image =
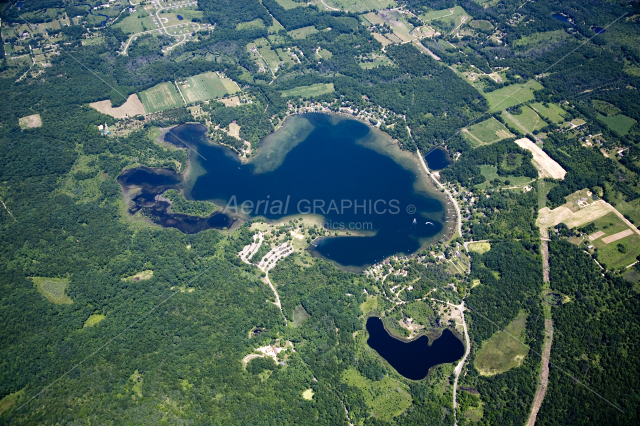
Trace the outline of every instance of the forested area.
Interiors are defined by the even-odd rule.
[[[538,417],[538,423],[542,425],[571,424],[580,425],[603,424],[635,424],[639,418],[637,409],[639,366],[637,343],[640,339],[639,315],[640,309],[638,295],[632,284],[618,277],[603,275],[599,267],[590,257],[575,246],[565,241],[550,242],[550,281],[552,290],[567,296],[570,300],[552,309],[554,324],[554,339],[552,352],[549,387]]]
[[[466,375],[461,375],[461,386],[471,386],[478,390],[483,404],[483,418],[480,424],[521,425],[526,423],[537,384],[537,379],[540,363],[540,353],[543,341],[544,317],[540,300],[538,296],[542,285],[542,269],[537,250],[526,250],[520,243],[513,241],[506,241],[491,245],[491,250],[483,255],[473,255],[471,279],[480,279],[480,285],[473,288],[466,300],[466,304],[470,311],[467,316],[472,340],[472,352],[465,367]],[[474,367],[474,357],[481,344],[499,330],[507,326],[521,311],[527,312],[527,320],[523,343],[529,347],[529,352],[521,366],[511,369],[504,373],[488,377],[480,375]]]

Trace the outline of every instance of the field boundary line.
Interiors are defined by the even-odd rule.
[[[187,103],[185,98],[181,91],[177,82],[177,81],[174,80],[174,83],[186,107],[187,105]]]

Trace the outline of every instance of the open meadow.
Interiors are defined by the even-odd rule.
[[[513,127],[518,128],[525,133],[531,133],[535,130],[538,130],[546,126],[546,122],[541,119],[536,112],[527,106],[522,106],[521,110],[521,114],[516,115],[507,111],[503,111],[501,115],[504,120],[510,123]]]
[[[342,381],[349,386],[354,386],[360,389],[367,405],[371,409],[373,416],[382,420],[391,421],[395,417],[403,413],[411,404],[411,396],[408,391],[407,385],[388,376],[388,373],[382,380],[376,381],[370,380],[362,375],[354,368],[346,369],[342,374]]]
[[[295,88],[282,91],[282,97],[301,97],[306,98],[323,95],[334,91],[334,87],[333,83],[318,83],[313,85],[307,86],[300,86]]]
[[[564,122],[564,116],[566,113],[559,105],[555,104],[547,104],[547,107],[541,103],[533,103],[529,106],[534,110],[540,115],[558,124]]]
[[[463,134],[471,143],[473,147],[478,146],[491,144],[506,138],[515,136],[501,123],[493,117],[471,126],[467,130],[463,130]]]
[[[499,330],[487,340],[483,342],[481,347],[478,351],[475,356],[474,366],[482,376],[491,376],[503,373],[511,369],[521,365],[529,350],[528,346],[524,344],[524,336],[526,325],[527,316],[525,312],[521,312],[503,331]]]
[[[613,131],[621,135],[626,135],[636,122],[633,118],[627,117],[626,115],[620,114],[609,116],[598,114],[597,118]]]
[[[535,97],[533,92],[544,88],[540,83],[535,80],[530,80],[529,82],[522,84],[514,84],[491,92],[483,93],[488,102],[490,107],[490,111],[501,111],[513,106],[533,100]]]
[[[49,301],[56,304],[69,304],[74,303],[66,293],[69,283],[69,279],[38,277],[32,277],[31,279],[39,292]]]

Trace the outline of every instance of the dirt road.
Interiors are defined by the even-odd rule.
[[[545,396],[548,384],[549,370],[549,362],[553,336],[553,324],[550,313],[550,307],[543,307],[549,309],[545,314],[545,337],[542,358],[542,363],[538,386],[534,399],[530,415],[526,426],[534,426],[536,419],[538,413]],[[548,241],[545,239],[541,239],[541,248],[543,260],[543,279],[545,284],[543,287],[543,292],[549,288],[549,260]]]

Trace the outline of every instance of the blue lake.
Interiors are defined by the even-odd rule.
[[[329,231],[351,231],[351,236],[326,237],[315,240],[309,249],[315,255],[353,269],[361,269],[394,254],[416,252],[431,242],[450,235],[453,229],[447,230],[446,198],[423,176],[416,157],[400,150],[388,135],[357,121],[326,114],[306,114],[288,118],[280,129],[262,140],[259,152],[247,163],[242,163],[234,151],[206,140],[204,125],[177,125],[164,139],[179,146],[190,145],[190,172],[178,185],[161,176],[159,188],[155,178],[128,171],[120,177],[120,184],[144,186],[150,195],[141,200],[146,202],[169,187],[182,187],[190,199],[211,201],[225,209],[216,216],[228,217],[222,226],[229,226],[236,221],[257,218],[276,220],[312,215]],[[173,226],[187,232],[178,220]]]

